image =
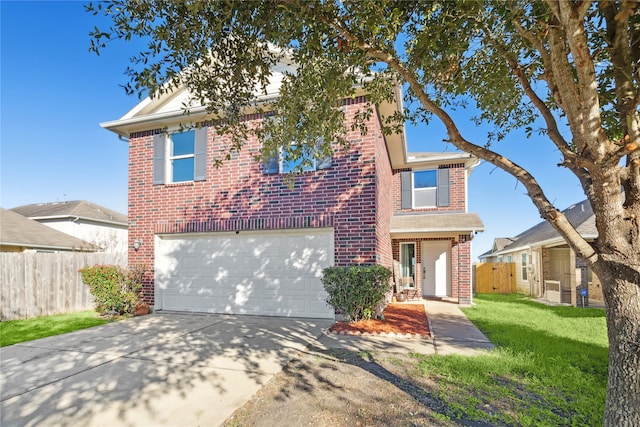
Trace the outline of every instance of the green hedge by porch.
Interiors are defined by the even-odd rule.
[[[391,284],[390,280],[392,273],[388,268],[378,265],[353,265],[345,267],[330,267],[323,270],[322,282],[328,294],[327,303],[339,312],[344,313],[352,323],[361,320],[370,319],[376,315],[376,308],[391,290]]]

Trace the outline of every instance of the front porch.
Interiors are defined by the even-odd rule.
[[[460,304],[470,304],[472,300],[472,286],[471,242],[476,232],[484,230],[484,226],[476,214],[466,213],[424,213],[426,214],[395,215],[392,219],[391,226],[392,252],[394,263],[395,286],[398,291],[407,294],[412,299],[433,298],[453,300]]]
[[[541,299],[554,304],[566,304],[574,306],[581,306],[584,300],[587,305],[602,305],[603,297],[600,282],[583,261],[577,257],[575,253],[570,247],[565,245],[557,247],[540,248],[542,263],[541,286]],[[583,298],[584,289],[587,293]]]

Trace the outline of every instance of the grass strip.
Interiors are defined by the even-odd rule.
[[[471,357],[457,356],[431,356],[415,355],[420,372],[434,380],[436,397],[448,402],[453,419],[472,420],[493,425],[548,426],[586,426],[601,425],[606,391],[608,351],[604,310],[561,306],[547,306],[518,295],[480,295],[476,300],[476,306],[464,309],[466,315],[498,347],[487,355]]]
[[[0,347],[2,347],[33,340],[88,328],[108,323],[113,321],[113,319],[106,319],[99,317],[95,311],[85,311],[81,312],[8,321],[4,321],[0,322]]]

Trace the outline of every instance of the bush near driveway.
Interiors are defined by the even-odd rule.
[[[354,265],[345,267],[331,267],[323,270],[323,276],[321,280],[328,295],[327,303],[348,317],[349,321],[355,321],[370,319],[376,315],[376,310],[391,290],[390,278],[392,273],[388,268],[378,265]]]
[[[100,314],[133,314],[138,304],[142,302],[142,298],[140,294],[142,289],[142,280],[145,270],[144,266],[140,266],[126,269],[116,265],[96,265],[84,267],[80,271],[82,280],[89,288],[91,295],[93,296],[96,309]]]

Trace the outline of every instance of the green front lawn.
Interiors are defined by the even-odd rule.
[[[26,319],[0,322],[0,347],[6,346],[18,343],[61,334],[100,325],[111,322],[112,320],[100,318],[95,311],[86,311],[82,312]]]
[[[475,301],[477,305],[462,311],[498,348],[486,355],[477,357],[415,355],[419,362],[418,366],[423,375],[435,380],[437,396],[451,406],[450,418],[481,421],[495,425],[551,426],[590,426],[601,425],[606,391],[608,351],[604,310],[542,305],[519,295],[480,295]]]

